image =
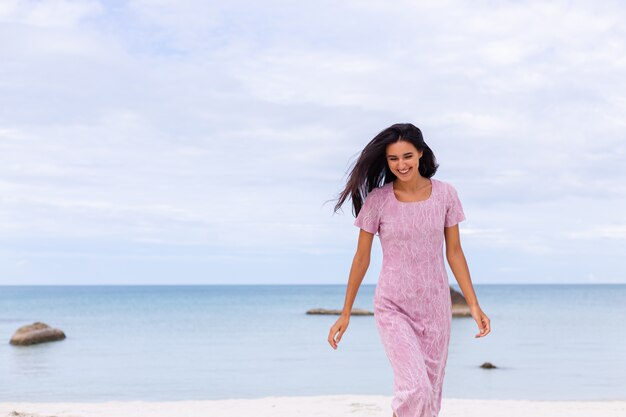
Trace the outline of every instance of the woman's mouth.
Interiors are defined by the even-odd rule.
[[[407,174],[410,170],[412,168],[408,168],[404,170],[398,170],[399,173],[403,175]]]

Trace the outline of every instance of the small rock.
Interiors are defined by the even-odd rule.
[[[496,366],[489,362],[485,362],[479,367],[486,369],[495,369],[496,367]]]
[[[53,328],[42,322],[35,322],[35,323],[18,328],[10,340],[10,344],[23,346],[53,341],[62,340],[66,338],[64,332],[59,329]]]

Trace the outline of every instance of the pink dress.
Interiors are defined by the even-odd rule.
[[[442,389],[451,330],[451,296],[443,257],[444,229],[466,219],[455,188],[449,183],[431,178],[432,190],[428,199],[416,202],[400,202],[395,196],[392,182],[373,189],[367,196],[354,224],[364,230],[379,236],[383,253],[383,261],[374,297],[374,318],[380,337],[394,374],[394,396],[391,403],[391,408],[397,417],[436,417],[441,409]]]

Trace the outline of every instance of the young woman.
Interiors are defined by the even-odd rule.
[[[463,293],[479,329],[475,337],[485,337],[490,331],[490,320],[481,309],[474,291],[465,257],[460,242],[458,223],[466,219],[455,188],[449,183],[432,178],[438,167],[434,154],[424,141],[420,129],[409,123],[393,125],[379,133],[364,149],[349,175],[346,187],[340,195],[335,212],[341,207],[347,197],[351,197],[356,218],[354,225],[360,228],[356,253],[351,268],[342,315],[329,330],[328,342],[335,350],[348,326],[353,303],[369,264],[373,236],[378,234],[383,252],[383,261],[374,297],[374,318],[383,345],[394,372],[394,396],[391,403],[394,417],[436,417],[441,409],[441,395],[449,344],[451,324],[451,300],[448,278],[443,259],[443,243],[445,238],[446,258]]]

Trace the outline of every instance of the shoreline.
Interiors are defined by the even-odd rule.
[[[0,402],[0,417],[132,417],[141,415],[143,417],[172,417],[176,416],[195,417],[217,416],[224,417],[289,417],[296,415],[307,417],[339,417],[352,416],[391,417],[392,411],[390,405],[392,396],[380,395],[349,395],[296,396],[270,396],[252,399],[194,400],[170,401],[115,401],[93,402]],[[508,417],[620,417],[626,415],[626,400],[583,400],[579,401],[547,400],[496,400],[443,398],[440,417],[500,417],[504,414]]]

